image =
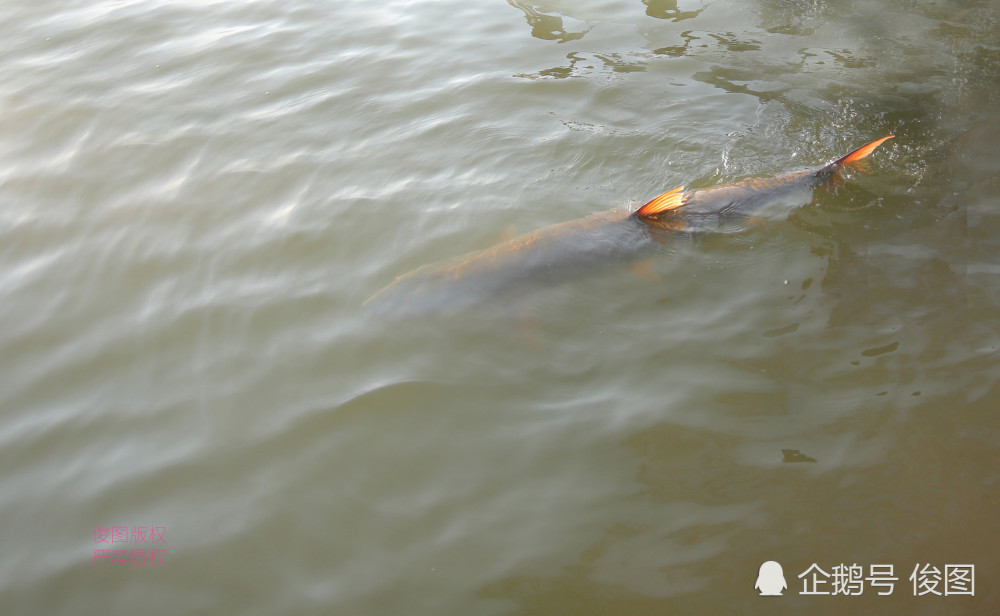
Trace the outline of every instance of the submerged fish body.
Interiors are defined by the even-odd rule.
[[[808,201],[815,188],[841,180],[843,171],[852,166],[860,167],[866,157],[892,135],[872,142],[820,168],[791,171],[768,177],[749,179],[729,184],[688,191],[680,187],[657,197],[637,210],[636,216],[655,226],[690,233],[742,229],[748,219],[765,215],[772,206],[790,202],[797,204]]]
[[[820,168],[796,171],[724,185],[689,191],[679,187],[661,195],[634,211],[619,209],[602,212],[580,219],[545,227],[483,250],[420,268],[400,277],[364,304],[375,313],[408,314],[459,310],[481,304],[502,296],[515,295],[563,283],[582,275],[608,268],[633,263],[651,254],[658,246],[679,235],[725,231],[743,228],[748,220],[759,216],[775,204],[809,195],[815,188],[840,178],[843,170],[868,156],[891,135],[870,143]]]
[[[742,230],[750,218],[763,217],[774,207],[788,204],[797,205],[808,202],[815,187],[823,183],[824,169],[790,172],[767,178],[755,179],[682,193],[680,207],[649,217],[651,221],[672,229],[689,233],[708,232],[721,232]]]
[[[625,265],[654,250],[657,245],[656,236],[646,224],[624,208],[597,213],[587,217],[546,227],[516,237],[487,249],[422,267],[398,278],[365,304],[378,313],[411,313],[442,312],[463,309],[500,296],[516,296],[535,289],[557,285],[579,276],[619,265]]]

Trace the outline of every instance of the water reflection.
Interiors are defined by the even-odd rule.
[[[676,0],[642,0],[646,7],[646,15],[659,19],[671,20],[675,22],[696,17],[704,10],[704,7],[694,10],[685,11],[678,8],[678,4]]]
[[[508,3],[524,12],[533,37],[543,40],[555,41],[561,43],[581,38],[590,31],[589,27],[581,31],[571,32],[567,31],[563,23],[563,17],[549,14],[537,8],[531,3],[520,0],[508,0]]]
[[[553,78],[560,79],[579,76],[594,72],[606,72],[619,73],[640,72],[646,70],[646,63],[647,55],[637,53],[625,55],[616,53],[594,53],[572,52],[566,55],[568,65],[560,66],[544,69],[532,74],[520,74],[515,76],[528,79]]]
[[[510,5],[524,12],[528,24],[531,28],[531,35],[538,39],[563,43],[582,38],[592,30],[592,26],[583,24],[601,20],[599,15],[578,4],[565,5],[541,0],[530,2],[523,0],[507,0]],[[693,10],[679,9],[677,0],[642,0],[646,15],[653,18],[677,22],[698,17],[705,9],[704,4]],[[567,27],[564,22],[565,18],[577,22],[582,25],[575,29]]]

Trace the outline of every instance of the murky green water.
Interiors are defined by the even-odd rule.
[[[220,2],[13,2],[0,7],[0,106],[0,610],[5,614],[683,614],[792,613],[967,614],[996,612],[1000,574],[1000,417],[1000,263],[1000,14],[991,2],[756,1]],[[681,184],[696,187],[821,164],[888,133],[897,135],[873,156],[868,174],[749,231],[678,242],[655,256],[653,279],[614,270],[481,310],[389,322],[361,311],[361,303],[393,279],[421,265],[490,246],[512,229],[522,232],[642,201]],[[839,565],[894,565],[893,595],[882,596],[866,581],[861,596],[801,595],[812,563],[829,573]],[[974,594],[914,595],[913,567],[974,564]],[[754,587],[760,564],[779,560],[789,586],[782,597],[760,598]]]

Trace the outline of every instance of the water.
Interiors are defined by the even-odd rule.
[[[5,614],[163,613],[324,614],[518,614],[811,613],[988,614],[998,609],[998,475],[1000,180],[997,171],[1000,16],[991,2],[593,1],[219,2],[8,3],[0,9],[2,99],[0,165],[0,610]],[[696,187],[821,164],[888,133],[897,135],[873,156],[868,173],[779,219],[738,234],[677,243],[656,256],[654,281],[613,270],[482,311],[390,323],[363,313],[359,305],[396,277],[424,264],[488,246],[503,237],[641,201],[681,184]],[[896,581],[892,596],[804,596],[799,575],[814,563],[828,571],[840,564],[893,564]],[[975,596],[913,596],[914,565],[975,564]],[[781,562],[789,587],[782,598],[759,599],[753,585],[765,560]],[[99,542],[116,527],[129,527],[129,543]],[[94,549],[129,550],[120,565]]]

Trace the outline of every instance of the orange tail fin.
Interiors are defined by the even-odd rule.
[[[686,198],[683,192],[685,186],[681,186],[662,194],[648,202],[637,210],[635,215],[641,218],[651,218],[663,212],[679,208],[684,205]]]
[[[889,136],[876,140],[861,147],[853,151],[847,155],[837,160],[834,164],[845,165],[855,164],[868,156],[885,141],[894,137],[894,134]]]

